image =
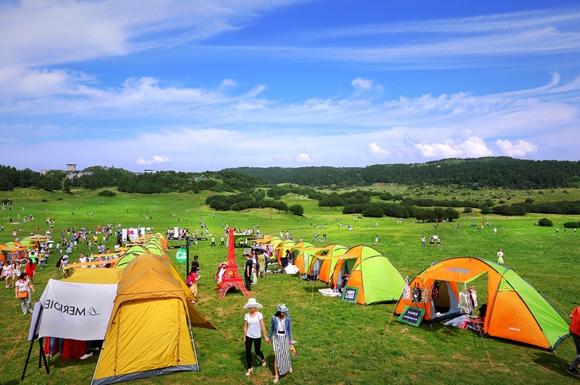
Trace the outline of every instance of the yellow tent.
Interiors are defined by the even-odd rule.
[[[115,302],[102,351],[91,384],[102,385],[182,371],[195,371],[199,370],[193,337],[190,326],[194,326],[215,329],[190,303],[190,294],[181,278],[177,279],[168,259],[153,255],[142,255],[130,262],[125,268],[122,273]]]

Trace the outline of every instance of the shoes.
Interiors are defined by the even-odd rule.
[[[253,368],[252,368],[248,369],[248,371],[246,372],[246,376],[251,376],[249,375],[253,372]]]
[[[263,359],[262,361],[262,365],[264,368],[267,364],[267,363],[266,359]]]
[[[84,360],[93,356],[93,355],[92,351],[91,353],[85,354],[81,357],[79,358],[82,360]]]
[[[279,379],[278,375],[277,377],[276,375],[273,380],[274,385],[275,384],[278,383]]]
[[[569,373],[577,377],[580,377],[580,374],[577,369],[572,368],[568,368],[567,371]]]

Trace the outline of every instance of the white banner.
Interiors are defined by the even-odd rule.
[[[117,291],[117,284],[90,284],[66,282],[51,279],[41,297],[40,302],[43,308],[38,337],[53,337],[87,341],[104,339]]]

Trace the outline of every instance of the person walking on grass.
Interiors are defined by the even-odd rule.
[[[244,278],[246,289],[251,292],[252,275],[253,269],[254,269],[253,260],[250,255],[246,253],[244,255],[246,259],[246,262],[244,268]]]
[[[246,354],[246,358],[248,369],[245,376],[249,376],[253,371],[251,347],[253,343],[255,352],[261,359],[262,366],[266,366],[267,362],[263,353],[261,350],[261,338],[262,332],[268,344],[270,340],[267,334],[262,314],[256,310],[263,307],[263,306],[257,302],[255,298],[250,298],[244,308],[245,309],[249,309],[249,312],[245,314],[244,321],[244,341]]]
[[[15,283],[15,298],[19,299],[21,303],[22,311],[25,316],[28,312],[32,314],[33,312],[31,305],[31,296],[30,291],[36,292],[32,283],[28,278],[27,274],[24,272],[20,274],[19,279]]]
[[[498,252],[497,253],[498,259],[498,263],[503,265],[504,263],[504,257],[505,255],[501,248],[500,248]]]
[[[580,373],[578,371],[578,367],[580,364],[580,306],[575,308],[569,316],[571,320],[569,330],[574,342],[577,356],[575,357],[567,371],[571,374],[577,377],[580,377]]]
[[[294,343],[292,336],[291,318],[287,313],[289,310],[283,302],[277,305],[276,312],[271,319],[271,323],[268,335],[272,342],[275,355],[275,360],[274,364],[275,376],[273,382],[278,384],[279,377],[293,372],[290,359],[290,348]]]

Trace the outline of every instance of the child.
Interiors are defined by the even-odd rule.
[[[9,285],[9,280],[12,276],[12,267],[8,261],[7,260],[4,264],[4,265],[2,268],[2,273],[1,278],[6,280],[6,287],[7,289],[10,288]]]

